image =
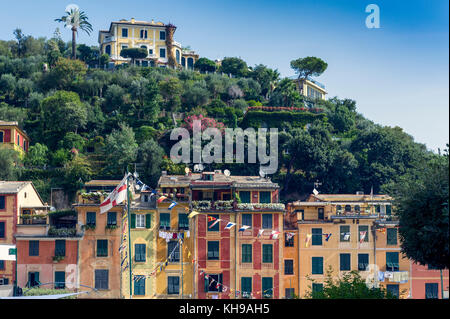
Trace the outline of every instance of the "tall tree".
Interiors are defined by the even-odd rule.
[[[148,53],[146,49],[144,48],[125,48],[127,49],[122,49],[120,53],[120,56],[124,58],[130,58],[133,65],[135,65],[136,58],[137,59],[142,59],[147,57]]]
[[[320,76],[327,68],[328,64],[321,59],[317,57],[306,57],[304,58],[300,58],[296,60],[290,62],[291,68],[295,70],[298,75],[299,79],[306,79],[312,76]]]
[[[77,8],[74,8],[69,11],[66,11],[66,15],[60,18],[55,19],[56,22],[63,22],[65,27],[70,27],[72,32],[72,58],[76,60],[76,36],[79,29],[85,32],[89,35],[93,30],[92,25],[89,23],[88,18],[85,13]]]

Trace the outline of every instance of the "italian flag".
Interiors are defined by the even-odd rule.
[[[127,194],[127,178],[132,174],[128,172],[118,186],[111,192],[108,196],[100,205],[100,213],[102,214],[106,212],[115,206],[121,203],[126,200]]]

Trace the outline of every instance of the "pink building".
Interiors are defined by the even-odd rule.
[[[434,269],[428,266],[424,266],[411,262],[411,295],[413,299],[426,299],[435,298],[442,299],[441,282],[441,277],[439,269]],[[444,298],[448,299],[449,285],[449,269],[442,270],[442,278],[444,290]]]

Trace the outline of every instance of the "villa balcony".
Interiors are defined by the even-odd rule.
[[[78,194],[78,201],[77,199],[78,204],[99,204],[103,202],[104,200],[108,195],[108,193],[102,192],[92,192],[88,193],[84,193]]]

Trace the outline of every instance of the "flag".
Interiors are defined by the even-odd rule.
[[[208,216],[207,219],[208,217],[208,222],[216,220],[216,218],[212,216]]]
[[[325,240],[328,241],[332,234],[330,232],[329,234],[325,233],[323,235],[325,236]]]
[[[215,222],[210,225],[209,228],[210,229],[216,225],[220,220],[221,219],[216,219]]]
[[[2,244],[0,244],[0,260],[16,261],[17,250],[16,245]]]
[[[314,187],[313,193],[316,197],[319,193]]]
[[[264,233],[264,229],[260,229],[258,232],[257,238],[258,237],[259,237]]]
[[[126,186],[127,179],[131,174],[129,173],[125,175],[125,176],[120,183],[108,196],[100,205],[100,213],[102,214],[106,212],[115,206],[121,203],[126,200],[127,192],[127,184]]]
[[[364,241],[367,231],[360,231],[360,243],[362,243]]]
[[[219,289],[221,284],[218,282],[216,285],[216,289]]]
[[[161,196],[157,201],[158,205],[159,204],[167,198],[166,196]]]
[[[170,210],[179,203],[173,201],[169,206],[168,209]]]
[[[310,239],[311,241],[312,235],[313,234],[307,234],[306,236],[305,243],[305,247],[308,247],[309,243]]]
[[[197,215],[201,213],[194,211],[192,211],[188,216],[188,218],[192,218]]]
[[[347,239],[348,241],[350,237],[350,233],[342,233],[344,234],[344,238],[343,239],[347,241]]]
[[[289,240],[295,235],[295,233],[287,232],[286,235],[286,239]]]
[[[277,231],[272,231],[270,237],[270,239],[277,239],[279,234],[281,233]]]
[[[230,229],[236,225],[236,223],[229,222],[225,227],[224,229]]]
[[[249,227],[250,229],[250,226],[244,225],[239,229],[239,232],[247,230]]]

